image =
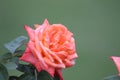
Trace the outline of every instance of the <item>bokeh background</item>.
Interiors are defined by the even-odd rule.
[[[79,57],[76,61],[76,65],[70,68],[63,70],[63,76],[65,80],[101,80],[105,77],[110,75],[117,74],[117,71],[115,66],[112,60],[108,58],[112,55],[120,56],[120,0],[0,0],[0,54],[7,52],[3,45],[7,42],[21,35],[27,36],[27,34],[24,29],[23,27],[25,24],[30,26],[33,27],[33,25],[37,23],[42,24],[42,23],[46,17],[49,20],[50,24],[56,23],[60,23],[65,25],[70,31],[74,33],[74,35],[76,42],[76,47]],[[14,73],[14,71],[12,71],[8,74],[13,75],[19,75],[19,72]]]

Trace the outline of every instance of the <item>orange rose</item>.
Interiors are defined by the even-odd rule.
[[[114,56],[109,57],[113,60],[119,73],[118,74],[120,77],[120,57]]]
[[[73,34],[69,31],[68,30],[64,25],[60,24],[56,24],[50,25],[46,19],[42,25],[37,25],[39,24],[34,25],[36,29],[34,30],[27,26],[25,26],[25,30],[26,30],[30,38],[29,42],[27,43],[27,47],[24,54],[23,55],[20,59],[24,61],[28,62],[34,65],[38,71],[45,70],[52,76],[54,76],[54,74],[58,74],[62,80],[62,75],[61,70],[62,68],[66,68],[74,65],[75,63],[74,59],[75,60],[78,57],[76,53],[75,44],[74,37],[73,39]]]

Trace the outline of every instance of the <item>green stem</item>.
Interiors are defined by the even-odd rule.
[[[35,68],[35,80],[37,80],[37,72]]]

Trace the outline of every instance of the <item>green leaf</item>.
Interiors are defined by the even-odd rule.
[[[22,53],[23,55],[24,50],[18,50],[16,51],[15,52],[13,56],[11,53],[8,53],[10,52],[0,55],[0,63],[3,63],[4,64],[8,62],[15,62],[17,65],[19,61],[19,57],[21,57]]]
[[[22,72],[30,74],[34,74],[34,67],[30,65],[28,65],[18,64],[17,68],[16,69]]]
[[[25,50],[16,50],[13,56],[20,57],[23,55],[24,51]]]
[[[9,80],[21,80],[16,76],[11,76],[10,75]]]
[[[18,48],[24,43],[27,41],[27,37],[23,36],[18,36],[20,37],[15,38],[13,41],[9,42],[4,45],[11,53],[14,53],[16,50]]]
[[[19,80],[36,80],[35,76],[34,75],[26,74],[22,74],[19,78]]]
[[[17,65],[13,62],[9,62],[5,64],[4,64],[7,69],[9,70],[13,70],[17,68]]]
[[[38,73],[37,78],[37,80],[53,80],[52,76],[47,72],[44,70],[42,70],[42,71]]]
[[[17,65],[19,64],[19,57],[13,57],[8,61],[13,62]]]
[[[16,69],[17,65],[19,62],[19,58],[18,57],[14,57],[12,54],[8,53],[1,55],[0,58],[0,63],[4,64],[5,67],[10,70]]]
[[[53,79],[49,73],[43,70],[41,72],[37,72],[35,71],[34,74],[25,73],[20,76],[19,79],[22,80],[53,80]],[[32,69],[34,70],[36,69]]]
[[[0,65],[0,80],[8,80],[9,76],[8,77],[8,72],[5,66],[1,64]]]
[[[8,53],[1,55],[0,58],[0,63],[4,63],[8,62],[8,60],[12,58],[12,54]]]
[[[120,80],[120,76],[116,75],[111,75],[113,76],[109,76],[105,78],[103,79],[105,80]]]

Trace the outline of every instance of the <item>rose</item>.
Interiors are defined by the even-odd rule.
[[[52,76],[56,75],[57,73],[61,80],[62,80],[62,75],[61,70],[62,68],[66,68],[74,65],[75,63],[74,59],[75,60],[78,57],[76,53],[75,45],[75,41],[74,40],[73,35],[64,25],[60,24],[56,24],[50,25],[46,19],[42,25],[37,25],[39,24],[34,25],[36,29],[34,30],[27,26],[25,26],[25,30],[26,30],[30,38],[29,43],[28,41],[26,49],[24,53],[20,59],[21,60],[28,62],[35,66],[38,71],[45,70]]]
[[[120,57],[115,56],[111,56],[110,59],[112,59],[114,62],[118,71],[118,75],[120,76]]]

